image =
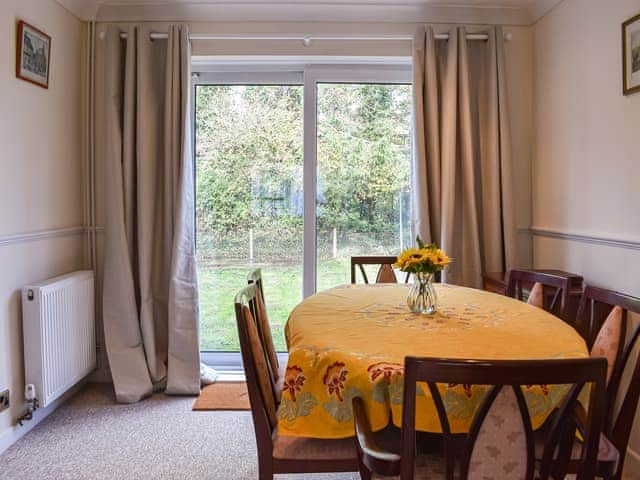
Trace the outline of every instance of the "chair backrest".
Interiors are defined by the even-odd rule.
[[[626,392],[625,392],[620,409],[616,418],[613,420],[613,407],[607,407],[607,416],[605,419],[605,431],[612,442],[621,454],[618,469],[622,471],[629,441],[631,430],[634,424],[634,419],[636,415],[640,393],[640,356],[637,356]],[[620,372],[619,374],[621,378],[623,372],[629,364],[632,354],[638,342],[640,335],[640,324],[635,328],[625,349],[619,364]],[[613,403],[620,392],[620,377],[618,383],[615,391],[613,395]]]
[[[543,272],[513,269],[508,272],[508,278],[507,295],[520,300],[524,300],[524,293],[525,289],[531,289],[538,283],[542,289],[542,308],[547,311],[561,318],[569,323],[573,323],[573,319],[567,318],[568,312],[569,297],[571,286],[571,279],[565,276],[561,276]]]
[[[273,383],[275,388],[276,383],[279,377],[279,363],[276,350],[273,342],[273,338],[270,324],[267,312],[263,288],[261,269],[255,269],[249,273],[247,279],[249,284],[255,284],[257,288],[255,318],[262,343],[269,365]]]
[[[270,376],[269,367],[254,318],[258,291],[256,284],[251,284],[240,291],[235,298],[235,310],[241,351],[251,407],[258,448],[272,447],[272,432],[276,425],[276,411],[277,407],[273,383]],[[271,450],[267,453],[271,456]]]
[[[615,364],[607,388],[607,413],[604,430],[621,453],[622,462],[627,448],[632,424],[637,408],[640,391],[640,358],[636,359],[627,389],[623,397],[621,397],[621,386],[623,374],[630,364],[640,333],[640,326],[636,327],[625,346],[625,334],[628,318],[628,311],[640,315],[640,298],[593,286],[587,286],[583,292],[577,316],[576,327],[586,340],[590,349],[593,345],[607,318],[614,308],[619,307],[622,311],[622,321]],[[618,398],[622,398],[622,403],[618,415],[614,418],[615,405]]]
[[[369,280],[364,265],[380,265],[376,275],[376,283],[397,283],[397,277],[392,266],[397,261],[397,257],[393,256],[352,256],[350,268],[351,276],[351,283],[356,284],[356,266],[360,271],[365,284],[369,284]],[[406,273],[404,282],[407,283],[411,274]]]
[[[626,323],[628,310],[635,313],[640,313],[640,299],[638,298],[603,288],[587,285],[583,291],[578,310],[575,324],[576,328],[585,339],[589,348],[591,348],[601,328],[607,317],[614,307],[619,306],[623,311],[623,318]]]
[[[443,434],[446,471],[445,479],[516,478],[530,480],[534,477],[535,457],[532,428],[526,401],[526,389],[532,385],[568,385],[569,389],[552,421],[542,458],[539,474],[544,479],[549,475],[562,435],[566,433],[569,415],[573,410],[584,385],[591,384],[584,444],[578,479],[593,479],[595,472],[599,437],[604,419],[606,361],[601,358],[558,360],[496,361],[478,361],[407,357],[405,363],[401,461],[401,479],[412,480],[414,467],[416,399],[418,388],[431,395],[437,411]],[[463,385],[468,389],[487,389],[474,416],[469,434],[451,433],[450,418],[442,392],[453,385]]]
[[[248,284],[256,284],[256,285],[261,296],[264,302],[264,296],[263,287],[262,274],[261,269],[257,268],[249,272],[247,276],[247,280]]]

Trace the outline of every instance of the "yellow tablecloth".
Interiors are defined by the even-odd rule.
[[[375,430],[382,429],[391,421],[397,426],[401,425],[403,362],[406,355],[477,359],[535,359],[588,357],[588,352],[584,341],[574,329],[553,315],[519,301],[484,291],[446,285],[436,285],[440,310],[432,316],[409,313],[406,303],[408,287],[404,285],[348,285],[321,292],[304,300],[291,313],[286,328],[289,356],[281,404],[278,411],[279,434],[320,438],[342,438],[354,435],[350,400],[356,395],[364,398],[370,421]],[[483,397],[486,387],[454,385],[441,385],[453,432],[468,431],[473,414]],[[525,394],[534,427],[541,425],[566,392],[567,386],[526,386]],[[440,432],[440,426],[431,396],[426,387],[418,391],[416,428],[423,431]]]

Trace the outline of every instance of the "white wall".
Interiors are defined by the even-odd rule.
[[[640,242],[640,151],[638,147],[640,128],[640,94],[626,97],[622,95],[621,25],[624,20],[640,12],[640,3],[636,0],[565,0],[534,26],[535,78],[535,136],[532,179],[533,213],[533,228],[543,231],[534,237],[534,265],[538,268],[555,267],[582,274],[588,282],[640,297],[640,250],[626,247],[588,243],[595,238]],[[632,440],[632,449],[640,454],[640,428],[635,428]],[[639,472],[637,458],[632,455],[627,458],[630,468]],[[555,238],[544,232],[554,232]],[[572,235],[588,237],[575,239]]]
[[[82,23],[53,0],[1,0],[0,5],[0,127],[0,390],[11,388],[11,409],[0,414],[0,447],[4,438],[15,434],[14,419],[22,413],[24,384],[20,295],[22,285],[78,269],[83,267],[83,236],[78,234],[47,237],[32,241],[1,242],[9,236],[83,226],[82,122],[83,56],[84,28]],[[46,90],[15,78],[15,23],[22,18],[52,36],[50,88]]]

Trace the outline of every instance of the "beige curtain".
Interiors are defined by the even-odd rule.
[[[109,27],[105,40],[105,104],[102,109],[102,156],[104,163],[105,221],[103,320],[107,353],[118,402],[136,402],[158,388],[172,394],[195,394],[199,392],[199,366],[198,307],[194,236],[194,190],[189,128],[190,52],[187,27],[175,25],[169,28],[168,39],[150,40],[150,28],[143,26],[128,26],[126,41],[120,38],[120,27]]]
[[[515,236],[512,207],[511,152],[509,127],[507,115],[503,34],[499,27],[489,29],[487,41],[467,41],[465,27],[451,28],[448,41],[435,40],[432,28],[419,29],[415,38],[413,51],[415,134],[414,152],[413,219],[415,230],[423,239],[438,243],[455,260],[444,277],[447,282],[480,288],[482,271],[504,271],[513,265]]]

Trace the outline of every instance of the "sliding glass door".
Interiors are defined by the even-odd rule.
[[[316,291],[349,282],[349,256],[355,255],[395,254],[411,241],[409,200],[411,107],[410,70],[404,66],[323,66],[256,68],[252,71],[200,73],[194,82],[197,242],[201,311],[201,350],[209,352],[227,352],[203,357],[213,364],[240,364],[233,306],[234,294],[246,284],[247,273],[254,268],[262,268],[268,310],[277,349],[286,350],[283,328],[290,311],[302,298]]]
[[[319,83],[317,89],[317,184],[316,229],[317,245],[316,290],[322,290],[349,282],[350,257],[354,255],[395,255],[411,240],[409,203],[410,160],[411,92],[409,85],[346,83]],[[376,278],[373,270],[368,277]]]

